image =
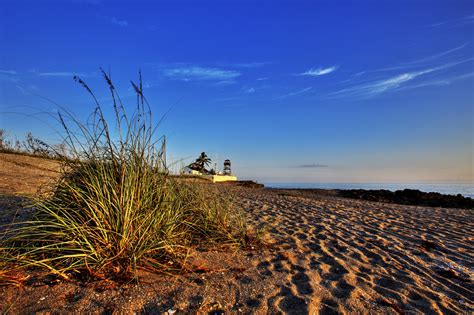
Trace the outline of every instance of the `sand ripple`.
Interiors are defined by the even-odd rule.
[[[255,266],[261,276],[272,278],[274,283],[281,283],[281,287],[265,300],[268,312],[303,313],[321,312],[325,313],[352,312],[367,310],[401,313],[472,313],[474,292],[473,287],[474,248],[473,235],[474,227],[473,210],[444,209],[383,204],[346,199],[293,196],[276,192],[263,193],[246,191],[240,193],[237,202],[249,212],[258,223],[269,224],[274,251]]]

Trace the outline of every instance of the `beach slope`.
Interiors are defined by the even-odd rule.
[[[255,227],[265,227],[268,233],[263,237],[265,244],[244,249],[208,248],[195,248],[190,254],[189,269],[176,274],[152,274],[145,271],[140,271],[138,282],[117,283],[106,279],[78,279],[67,282],[50,275],[30,272],[21,286],[0,286],[0,303],[2,310],[17,313],[48,312],[76,312],[99,313],[109,312],[153,314],[166,312],[191,313],[258,313],[317,314],[370,312],[391,314],[414,313],[448,313],[467,314],[473,312],[474,224],[474,211],[467,209],[451,209],[390,204],[342,198],[328,194],[298,193],[281,190],[254,189],[221,185],[221,193],[232,196],[235,207],[243,207]],[[20,159],[3,154],[0,158],[2,182],[0,189],[0,212],[4,223],[21,213],[35,187],[48,183],[58,169],[53,164],[41,165],[24,157]]]

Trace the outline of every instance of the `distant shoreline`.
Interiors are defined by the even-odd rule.
[[[381,189],[331,189],[309,188],[280,188],[266,187],[269,191],[274,191],[280,194],[290,195],[294,194],[299,196],[312,197],[336,197],[388,203],[406,205],[422,206],[467,209],[474,209],[474,199],[457,194],[458,195],[443,194],[436,192],[423,192],[419,190],[407,189],[393,191]]]
[[[315,189],[338,190],[363,189],[364,190],[388,190],[394,192],[398,190],[410,189],[417,190],[427,193],[431,192],[438,193],[445,195],[456,195],[460,194],[465,197],[474,198],[474,183],[333,183],[329,182],[325,183],[273,183],[265,182],[265,187],[281,189]]]

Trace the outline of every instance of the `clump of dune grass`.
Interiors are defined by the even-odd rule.
[[[59,120],[64,128],[67,157],[63,159],[64,166],[62,173],[53,191],[37,200],[34,218],[8,230],[2,241],[15,250],[15,259],[27,265],[42,267],[66,277],[78,271],[100,276],[118,275],[133,276],[139,267],[163,270],[171,266],[181,266],[189,248],[195,244],[219,244],[241,246],[247,241],[247,225],[244,215],[236,209],[231,210],[228,200],[217,195],[211,187],[181,181],[168,175],[161,138],[157,136],[150,107],[143,94],[141,75],[137,84],[130,82],[137,96],[135,109],[131,115],[127,113],[109,75],[101,70],[110,92],[114,119],[107,119],[102,106],[89,86],[79,76],[74,79],[90,94],[95,105],[95,109],[88,122],[83,123],[69,115],[59,114]]]

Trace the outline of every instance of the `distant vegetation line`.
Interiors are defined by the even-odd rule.
[[[67,149],[66,145],[63,143],[52,145],[47,144],[46,142],[35,136],[30,132],[28,132],[24,141],[17,140],[13,140],[8,137],[8,132],[4,129],[0,129],[0,153],[8,153],[24,155],[35,157],[39,157],[58,160],[59,159],[68,158]]]

